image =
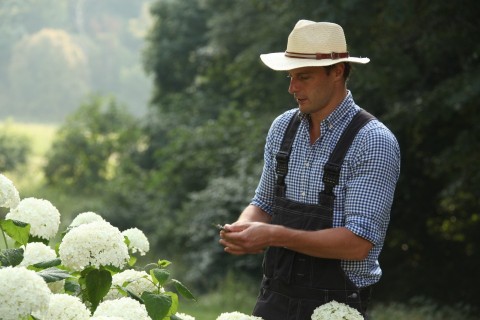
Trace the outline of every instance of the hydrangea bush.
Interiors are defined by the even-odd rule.
[[[148,239],[141,230],[134,228],[121,231],[96,213],[90,211],[81,213],[76,216],[65,231],[60,234],[60,243],[49,243],[57,236],[60,223],[60,214],[53,204],[44,199],[28,198],[21,200],[18,192],[13,183],[0,173],[0,207],[10,209],[4,219],[0,219],[0,249],[3,238],[4,248],[0,250],[0,320],[50,320],[61,319],[84,320],[196,320],[192,316],[178,312],[179,295],[187,299],[196,300],[191,292],[179,281],[172,278],[169,269],[171,262],[163,259],[140,268],[135,266],[137,259],[135,255],[145,255],[150,249]],[[359,313],[345,305],[339,304],[333,301],[316,309],[311,320],[331,319],[363,320]],[[235,311],[220,314],[216,320],[263,320],[260,318]]]
[[[44,312],[50,300],[51,293],[45,281],[35,271],[29,270],[24,267],[16,267],[8,266],[0,269],[0,311],[1,319],[6,320],[14,320],[21,319],[29,315],[33,312]]]
[[[0,207],[13,208],[15,207],[19,204],[20,200],[19,193],[15,187],[12,181],[5,176],[1,174],[0,175]]]
[[[359,311],[347,305],[333,300],[327,303],[316,308],[313,313],[311,319],[314,320],[364,320],[363,316],[361,315]]]
[[[262,318],[260,317],[252,316],[244,314],[240,312],[235,311],[233,312],[229,312],[223,313],[218,316],[216,320],[262,320]]]
[[[67,229],[59,235],[60,214],[53,204],[44,199],[28,198],[21,200],[19,194],[14,185],[8,178],[0,173],[0,206],[10,210],[0,222],[0,249],[0,287],[0,320],[50,320],[54,319],[95,320],[109,319],[136,320],[190,320],[195,318],[178,312],[179,295],[187,299],[195,299],[191,292],[179,281],[172,278],[169,269],[171,263],[166,260],[160,260],[142,267],[135,266],[136,261],[135,254],[144,255],[150,250],[148,240],[141,230],[132,228],[122,232],[99,215],[93,212],[84,212],[77,215]],[[59,244],[50,243],[56,236],[60,236]]]

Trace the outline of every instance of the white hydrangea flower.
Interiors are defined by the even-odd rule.
[[[51,293],[42,277],[35,272],[22,267],[5,267],[0,270],[0,314],[2,320],[17,320],[29,315],[33,312],[42,311],[47,307],[50,299]]]
[[[113,316],[120,317],[126,320],[151,320],[148,314],[144,305],[137,301],[131,298],[124,297],[119,299],[113,300],[107,300],[100,303],[93,315],[94,317],[103,316]]]
[[[69,227],[75,227],[83,224],[87,224],[93,222],[101,221],[105,221],[101,216],[96,213],[89,211],[88,212],[84,212],[77,215],[70,224]]]
[[[89,319],[91,320],[124,320],[124,318],[123,317],[109,316],[94,316]]]
[[[2,174],[0,174],[0,207],[13,208],[14,208],[19,204],[20,200],[19,193],[14,185],[12,181]]]
[[[195,320],[195,316],[194,318],[193,316],[182,313],[176,313],[175,315],[183,320]]]
[[[23,246],[24,250],[23,259],[20,265],[23,266],[29,266],[38,263],[47,261],[52,260],[57,258],[56,252],[51,248],[43,243],[39,242],[33,242]],[[49,288],[52,293],[59,293],[63,292],[65,280],[60,280],[53,282],[47,283]]]
[[[55,294],[51,296],[50,301],[48,305],[48,309],[41,312],[34,312],[33,316],[39,319],[46,320],[48,319],[53,320],[67,319],[72,320],[90,320],[90,312],[86,306],[81,302],[79,298],[71,295],[65,294]]]
[[[30,224],[30,234],[41,238],[49,240],[57,234],[60,223],[60,214],[56,207],[51,204],[48,200],[33,198],[25,198],[14,208],[6,215],[6,219],[17,220]]]
[[[144,291],[153,292],[156,290],[156,287],[149,277],[151,276],[144,271],[139,271],[128,269],[113,275],[112,280],[112,286],[110,290],[105,297],[104,300],[109,300],[118,299],[124,296],[115,288],[116,285],[123,286],[127,283],[125,288],[127,289],[139,297]]]
[[[131,228],[122,232],[123,235],[128,237],[129,241],[130,241],[129,248],[134,253],[138,251],[142,256],[146,254],[145,253],[149,251],[149,242],[147,238],[143,232],[137,228]]]
[[[23,259],[20,265],[27,266],[35,264],[41,262],[52,260],[57,258],[55,251],[51,248],[43,243],[39,242],[32,242],[23,247],[24,249]]]
[[[262,318],[260,317],[253,316],[247,315],[237,311],[233,311],[235,312],[230,312],[222,313],[222,314],[218,316],[216,320],[262,320]]]
[[[63,265],[76,271],[80,271],[89,266],[97,267],[111,265],[119,268],[123,268],[129,259],[128,249],[124,241],[124,238],[119,229],[104,221],[98,221],[87,224],[80,225],[71,230],[65,235],[59,247],[59,254]]]
[[[361,315],[359,311],[345,304],[333,300],[316,308],[313,313],[311,319],[314,320],[322,320],[326,319],[331,320],[364,320],[363,316]]]

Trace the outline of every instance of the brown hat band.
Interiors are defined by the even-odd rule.
[[[336,53],[338,52],[324,53],[320,53],[310,54],[300,53],[290,52],[286,51],[285,54],[286,57],[294,58],[307,59],[317,59],[315,60],[329,59],[333,60],[345,58],[349,58],[349,54],[348,52]]]

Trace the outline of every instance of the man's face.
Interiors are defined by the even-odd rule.
[[[328,75],[325,67],[305,67],[288,71],[288,75],[290,78],[290,83],[288,91],[293,95],[297,102],[301,112],[309,114],[313,114],[324,111],[324,113],[337,105],[333,98],[335,85],[334,68]]]

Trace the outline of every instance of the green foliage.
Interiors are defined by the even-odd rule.
[[[30,225],[20,221],[12,220],[0,220],[0,231],[4,232],[11,238],[18,243],[22,245],[26,245],[29,239]]]
[[[235,270],[251,278],[260,277],[260,256],[236,257],[225,255],[217,242],[218,233],[211,224],[232,222],[252,196],[261,169],[263,145],[268,127],[275,116],[293,105],[287,92],[288,81],[283,74],[267,70],[259,60],[259,53],[285,51],[287,36],[297,19],[338,22],[344,27],[351,55],[371,57],[369,65],[355,67],[348,85],[358,103],[384,121],[398,138],[402,153],[402,170],[381,263],[385,274],[376,289],[378,299],[407,301],[413,295],[422,294],[446,304],[462,300],[475,306],[476,274],[478,267],[480,177],[475,169],[479,158],[479,114],[477,110],[480,88],[479,6],[476,1],[468,0],[459,5],[455,2],[350,0],[346,1],[249,0],[241,1],[205,0],[183,1],[156,1],[151,8],[155,23],[148,36],[144,59],[145,67],[154,79],[153,103],[140,140],[135,129],[123,131],[104,113],[89,109],[66,123],[49,157],[47,177],[55,184],[79,187],[98,183],[103,186],[101,194],[107,218],[123,229],[137,224],[153,237],[153,249],[172,255],[180,264],[180,270],[202,290],[215,287],[229,270]],[[125,138],[115,144],[109,132],[124,133]],[[118,157],[112,175],[108,165],[112,152]],[[98,134],[85,135],[86,128]]]
[[[100,269],[87,269],[82,271],[80,281],[84,278],[85,290],[87,301],[91,302],[92,306],[91,305],[92,311],[95,311],[99,304],[108,292],[112,284],[112,276],[110,272],[106,270]]]
[[[113,177],[118,163],[128,156],[128,151],[136,146],[138,136],[136,120],[112,99],[93,97],[76,111],[59,130],[51,149],[47,155],[47,164],[44,169],[47,182],[59,186],[64,186],[72,190],[93,191],[86,189],[100,185]]]
[[[26,164],[29,155],[31,151],[31,147],[30,142],[26,137],[21,135],[10,133],[9,131],[2,128],[2,131],[0,131],[0,172],[6,171],[10,171],[14,170],[18,168],[22,165]]]
[[[45,268],[43,264],[40,269],[42,269],[36,273],[41,276],[45,281],[47,283],[51,283],[67,279],[71,276],[69,272],[56,268],[50,267],[52,268]]]
[[[230,270],[239,270],[258,280],[262,257],[249,255],[237,257],[224,254],[223,249],[218,243],[218,230],[212,226],[212,222],[222,224],[235,221],[239,213],[252,197],[252,191],[256,186],[261,166],[251,167],[256,169],[254,174],[249,172],[250,166],[245,159],[239,159],[235,164],[234,173],[227,177],[220,177],[210,180],[208,186],[201,191],[192,193],[183,206],[181,212],[183,219],[180,223],[186,227],[177,232],[175,237],[183,240],[182,242],[188,253],[183,258],[187,266],[195,264],[196,268],[187,272],[189,283],[193,283],[203,290],[210,290],[220,282]],[[211,275],[207,278],[203,277],[206,273]]]
[[[382,320],[398,319],[421,320],[473,320],[478,318],[478,314],[475,314],[475,310],[463,304],[449,305],[438,305],[435,301],[421,297],[414,297],[403,303],[393,303],[375,305],[370,313],[371,319]]]
[[[108,265],[96,267],[88,264],[80,270],[73,270],[59,258],[42,261],[26,266],[29,269],[34,271],[48,283],[66,280],[63,288],[65,293],[78,296],[93,314],[112,287],[113,276],[124,269]],[[171,266],[171,262],[166,260],[158,260],[157,263],[147,264],[143,270],[150,273],[146,279],[155,285],[153,291],[144,290],[139,297],[127,289],[129,282],[117,286],[118,291],[124,295],[135,299],[145,306],[150,318],[154,320],[168,320],[179,319],[175,315],[179,306],[179,295],[189,300],[195,300],[194,294],[181,282],[173,278],[167,268]],[[24,249],[18,246],[25,246],[38,240],[28,236],[30,227],[28,223],[11,220],[0,219],[0,232],[5,242],[5,249],[0,249],[0,267],[15,267],[24,261]],[[9,250],[6,238],[6,234],[12,238],[15,248]],[[19,312],[33,312],[28,305],[20,306]],[[95,250],[91,250],[89,258],[94,258]],[[129,243],[128,239],[124,236],[124,242]],[[71,232],[72,228],[68,228],[66,233]],[[4,293],[1,298],[7,299]],[[31,292],[33,297],[37,293]],[[34,318],[31,314],[28,318]],[[14,297],[20,295],[16,293]]]
[[[411,295],[412,286],[405,286],[406,281],[417,284],[415,293],[425,294],[443,302],[467,301],[474,304],[472,278],[479,267],[478,239],[480,177],[473,169],[479,157],[478,125],[480,115],[476,110],[480,90],[479,61],[478,4],[470,0],[459,5],[452,2],[405,1],[395,2],[357,0],[337,2],[320,1],[233,1],[209,0],[184,3],[157,1],[152,14],[158,19],[148,38],[145,67],[155,78],[155,90],[150,122],[146,129],[148,147],[138,163],[150,174],[146,184],[152,204],[143,204],[143,209],[153,209],[167,235],[174,234],[179,248],[188,250],[183,256],[188,265],[197,260],[201,270],[215,269],[216,262],[225,262],[220,249],[215,247],[216,233],[210,224],[227,222],[236,215],[253,191],[252,185],[242,182],[234,168],[246,154],[246,175],[252,179],[259,179],[255,163],[261,163],[261,149],[267,129],[275,115],[288,108],[287,83],[279,74],[265,68],[259,61],[259,53],[285,51],[287,36],[297,19],[338,22],[344,27],[351,55],[371,57],[371,64],[354,68],[349,85],[357,102],[385,122],[397,136],[402,150],[402,171],[381,264],[386,273],[378,288],[381,299],[405,299]],[[250,123],[238,121],[244,111],[251,112]],[[235,184],[250,188],[234,197]],[[175,28],[181,21],[182,25],[198,28]],[[166,241],[161,232],[159,246]],[[465,272],[458,274],[459,262]]]
[[[40,121],[49,123],[63,121],[81,102],[85,94],[92,92],[99,92],[103,94],[113,94],[128,105],[129,110],[136,115],[144,115],[151,86],[141,66],[140,54],[145,34],[151,23],[147,8],[150,0],[134,1],[117,1],[37,0],[2,0],[0,4],[0,65],[0,117],[13,117],[25,121]]]
[[[207,320],[216,319],[220,313],[237,311],[246,314],[250,314],[255,303],[258,293],[259,285],[258,281],[245,277],[245,274],[230,270],[221,280],[215,288],[206,294],[198,296],[197,302],[185,301],[180,308],[180,311],[194,316],[196,320]]]
[[[87,57],[83,49],[69,34],[62,30],[44,29],[25,38],[18,42],[12,51],[12,56],[8,71],[10,87],[10,96],[14,109],[24,114],[37,114],[40,121],[50,121],[52,112],[62,119],[76,108],[76,103],[89,91],[88,80]]]
[[[7,249],[9,248],[2,250],[0,253],[0,266],[16,266],[20,264],[23,259],[23,249],[19,248],[20,249]]]

